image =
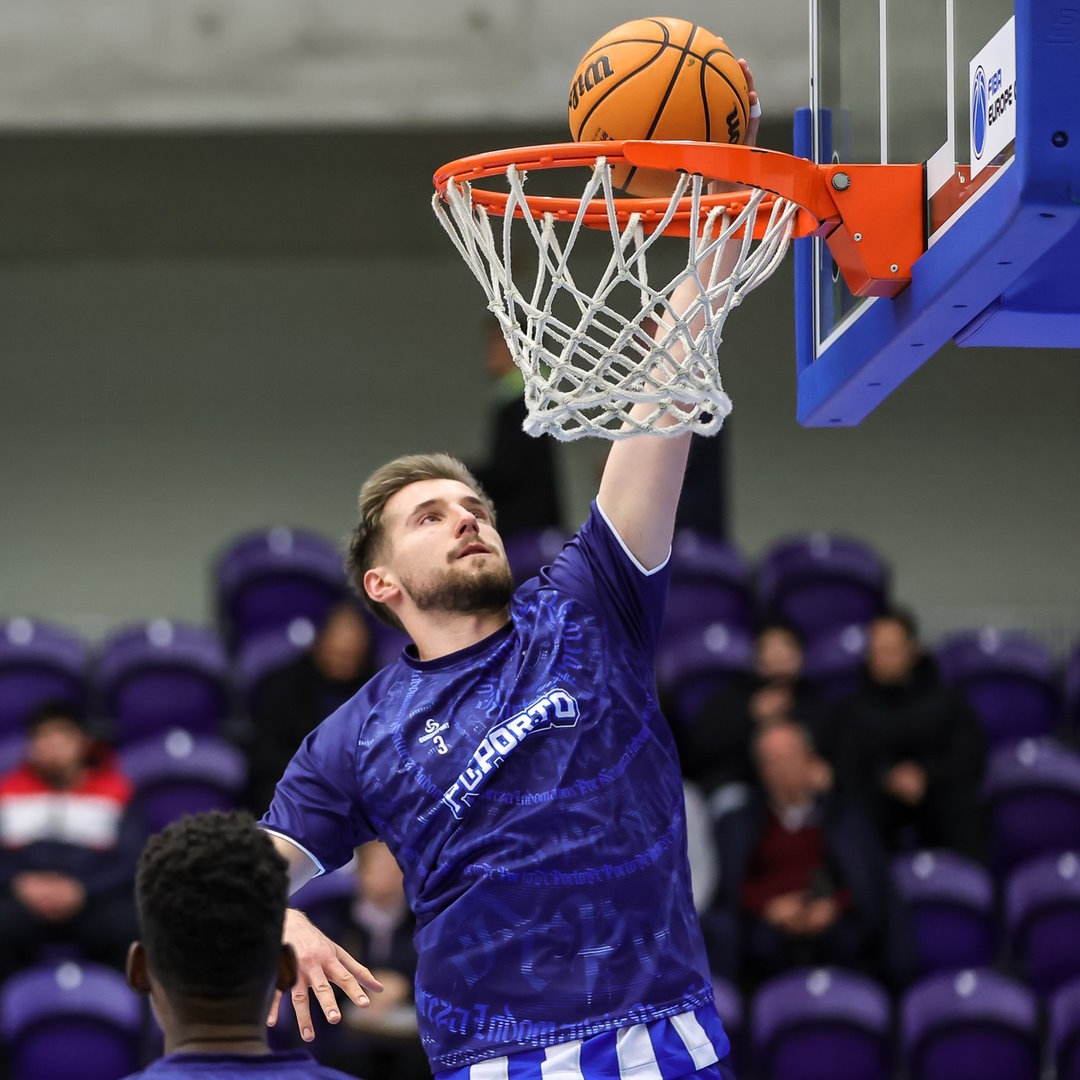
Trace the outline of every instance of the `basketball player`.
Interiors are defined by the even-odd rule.
[[[297,975],[294,951],[280,940],[288,893],[288,866],[248,814],[214,812],[182,818],[151,838],[143,850],[137,872],[136,893],[141,939],[130,946],[127,964],[127,978],[134,991],[147,995],[164,1033],[166,1055],[135,1076],[141,1077],[287,1080],[345,1080],[345,1074],[319,1066],[305,1051],[270,1051],[264,1020],[275,987],[289,989]]]
[[[654,656],[666,589],[666,569],[690,436],[641,437],[614,442],[586,524],[540,577],[514,589],[492,505],[464,466],[443,454],[401,458],[381,468],[364,485],[349,555],[350,573],[378,615],[408,632],[415,644],[309,736],[289,766],[262,823],[290,864],[293,885],[345,863],[356,846],[378,835],[402,866],[408,899],[417,919],[417,1012],[424,1045],[438,1080],[631,1080],[721,1077],[729,1042],[717,1015],[690,886],[681,774],[673,740],[655,699]],[[364,966],[325,938],[298,912],[288,913],[285,938],[299,954],[301,976],[292,998],[304,1039],[312,1038],[307,986],[332,1022],[340,1018],[331,982],[361,1005],[378,985]],[[685,311],[690,297],[676,295],[673,304]]]

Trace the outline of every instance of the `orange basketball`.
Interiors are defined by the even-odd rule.
[[[747,82],[737,59],[722,39],[689,20],[657,17],[629,21],[608,32],[590,47],[577,67],[569,93],[569,125],[574,141],[643,139],[708,141],[739,143],[745,138],[750,109]],[[622,167],[613,171],[613,183],[636,196],[659,196],[670,194],[676,180],[673,173]]]

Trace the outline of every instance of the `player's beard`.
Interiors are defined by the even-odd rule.
[[[420,611],[456,614],[477,614],[502,611],[507,608],[513,595],[514,583],[509,566],[504,562],[497,562],[492,567],[475,570],[452,565],[445,570],[422,580],[407,578],[402,580],[402,586]]]

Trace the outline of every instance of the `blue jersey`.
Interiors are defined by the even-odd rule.
[[[692,903],[681,775],[673,739],[655,697],[654,654],[667,586],[667,567],[646,573],[595,506],[584,526],[547,570],[515,591],[508,625],[465,650],[424,663],[407,651],[308,736],[282,778],[262,825],[299,845],[326,871],[346,863],[356,845],[377,836],[389,846],[403,870],[408,901],[417,918],[416,1001],[422,1040],[435,1071],[456,1070],[475,1062],[577,1041],[683,1014],[708,1018],[704,1057],[723,1058],[729,1045],[714,1010],[700,926]]]
[[[165,1056],[138,1073],[130,1075],[127,1080],[162,1077],[171,1080],[184,1080],[191,1077],[200,1080],[248,1080],[255,1077],[264,1080],[352,1080],[346,1074],[320,1065],[306,1052],[297,1050],[276,1052],[260,1055],[193,1053],[178,1053]]]

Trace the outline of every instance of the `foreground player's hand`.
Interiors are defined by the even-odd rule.
[[[361,1007],[370,1003],[365,991],[381,992],[383,987],[370,971],[343,949],[327,937],[298,910],[287,909],[282,941],[292,946],[297,958],[298,976],[290,994],[301,1036],[306,1042],[315,1038],[311,1019],[309,991],[313,993],[329,1023],[338,1023],[341,1017],[332,985],[338,985],[354,1004]],[[277,1023],[281,991],[275,993],[267,1023],[271,1026]]]

